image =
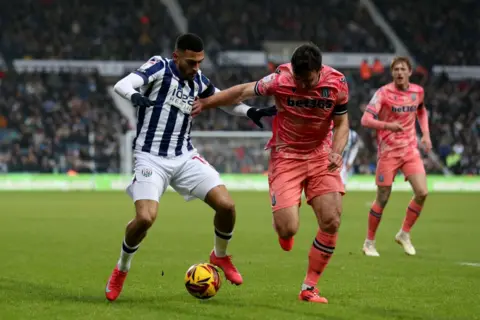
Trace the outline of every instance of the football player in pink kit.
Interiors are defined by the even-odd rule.
[[[418,118],[423,137],[421,141],[428,153],[432,146],[430,138],[427,113],[424,103],[424,90],[421,86],[408,82],[413,70],[409,58],[401,57],[396,57],[391,64],[391,70],[393,81],[377,90],[367,107],[361,121],[363,126],[377,130],[378,158],[376,173],[377,196],[371,207],[368,220],[368,234],[363,246],[363,252],[368,256],[379,256],[375,246],[375,234],[381,219],[383,211],[388,201],[395,176],[398,170],[402,172],[413,188],[414,196],[408,205],[402,227],[395,237],[396,242],[403,246],[405,253],[409,255],[415,255],[416,251],[411,242],[410,231],[420,214],[427,196],[427,188],[426,175],[422,159],[417,146],[417,140],[415,124]]]
[[[275,73],[269,75],[258,81],[235,86],[206,99],[200,99],[194,103],[194,114],[206,109],[232,104],[256,96],[274,96],[277,108],[277,115],[273,121],[273,135],[267,146],[271,151],[268,176],[274,224],[282,248],[286,251],[292,250],[294,236],[297,232],[299,225],[299,208],[301,204],[301,194],[304,189],[308,204],[312,206],[318,221],[319,229],[310,250],[307,274],[299,295],[299,299],[307,302],[327,303],[327,299],[321,296],[317,287],[318,280],[324,271],[335,249],[342,207],[342,197],[344,189],[339,170],[342,165],[342,154],[348,139],[349,129],[347,112],[348,88],[344,75],[331,67],[322,64],[322,57],[319,48],[312,44],[306,44],[297,48],[293,54],[290,63],[280,65]],[[332,141],[332,128],[335,128]]]

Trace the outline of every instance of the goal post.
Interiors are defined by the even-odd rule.
[[[265,146],[273,133],[265,131],[192,131],[191,134],[193,145],[198,151],[215,169],[221,173],[264,173],[268,167],[269,152],[265,150]],[[131,175],[133,172],[133,154],[132,145],[136,134],[136,130],[130,130],[123,135],[121,140],[121,169],[123,174]]]

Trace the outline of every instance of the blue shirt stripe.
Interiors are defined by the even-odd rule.
[[[140,107],[140,108],[138,111],[138,115],[136,132],[136,136],[133,141],[133,145],[132,148],[135,148],[136,142],[137,139],[141,131],[141,129],[143,126],[145,118],[145,115],[146,107]]]
[[[171,106],[170,105],[170,110],[167,121],[165,129],[163,133],[161,141],[158,155],[166,157],[168,154],[170,144],[173,132],[176,124],[176,120],[178,115],[179,110],[177,107]]]
[[[165,70],[165,74],[162,81],[155,104],[153,107],[152,113],[146,135],[145,142],[141,150],[145,152],[150,152],[157,128],[161,112],[162,112],[164,102],[165,102],[172,78],[171,76],[171,72],[168,67]]]

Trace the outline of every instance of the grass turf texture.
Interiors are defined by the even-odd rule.
[[[237,205],[237,225],[230,249],[236,264],[244,277],[244,284],[236,288],[225,281],[217,296],[207,301],[196,300],[186,292],[183,282],[184,274],[190,265],[207,260],[213,243],[212,211],[200,201],[185,203],[177,194],[167,193],[161,202],[158,219],[134,258],[122,295],[114,304],[104,299],[104,286],[118,258],[125,225],[132,218],[133,206],[124,193],[2,192],[0,196],[2,207],[0,215],[0,319],[140,319],[423,319],[480,319],[480,268],[461,266],[459,262],[480,262],[478,194],[431,194],[417,226],[413,230],[413,241],[417,249],[417,257],[407,257],[393,238],[401,224],[410,194],[394,192],[379,229],[377,243],[381,258],[366,258],[360,251],[365,235],[369,203],[375,197],[373,193],[351,192],[344,197],[344,213],[336,252],[320,283],[322,292],[330,301],[330,305],[316,305],[298,301],[297,296],[307,265],[307,254],[316,231],[316,223],[309,207],[303,204],[301,214],[301,225],[293,251],[286,253],[281,250],[271,225],[271,215],[267,193],[232,192]]]

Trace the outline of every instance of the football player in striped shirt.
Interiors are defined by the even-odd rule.
[[[348,181],[348,177],[352,174],[352,167],[353,165],[359,150],[363,145],[362,141],[354,129],[350,129],[347,144],[344,151],[343,156],[343,165],[341,171],[341,175],[342,181],[345,187],[346,187]]]
[[[126,191],[135,203],[136,215],[127,225],[120,256],[106,286],[106,298],[111,301],[117,299],[121,292],[133,257],[141,242],[156,219],[159,200],[169,185],[188,201],[195,198],[201,199],[215,211],[214,224],[214,248],[210,255],[210,262],[223,270],[227,279],[234,284],[239,285],[244,281],[227,253],[227,247],[233,233],[235,222],[235,205],[218,173],[196,150],[191,141],[192,118],[191,114],[193,103],[196,97],[205,98],[215,94],[217,90],[206,76],[200,71],[200,65],[204,58],[204,51],[202,39],[193,34],[184,34],[177,39],[172,59],[154,56],[137,70],[119,81],[113,88],[116,92],[137,107],[137,133],[133,145],[135,159],[133,180]],[[261,127],[260,119],[264,116],[271,116],[276,112],[276,108],[258,109],[252,108],[240,103],[228,112],[241,116],[246,116]]]

